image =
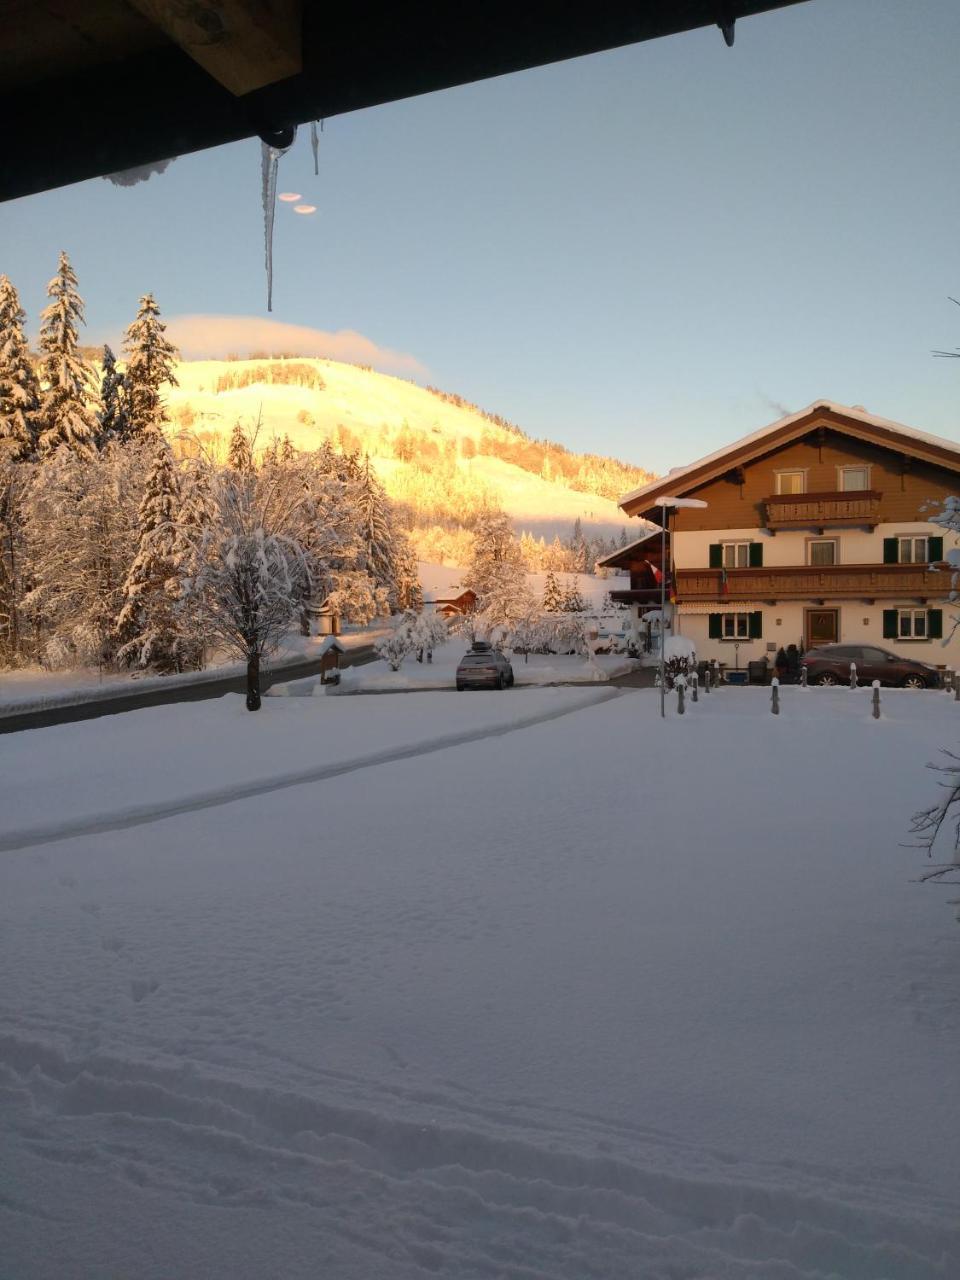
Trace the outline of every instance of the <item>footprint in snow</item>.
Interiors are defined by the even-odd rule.
[[[141,1002],[156,991],[160,985],[158,981],[152,977],[148,979],[132,979],[130,985],[132,999],[137,1003]]]

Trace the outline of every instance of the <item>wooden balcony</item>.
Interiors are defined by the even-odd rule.
[[[880,521],[880,506],[882,495],[879,491],[866,490],[851,492],[830,492],[772,496],[764,500],[766,525],[770,530],[862,526],[874,528]]]
[[[659,606],[661,598],[661,590],[659,586],[654,588],[611,590],[609,594],[613,603],[628,605],[648,605],[652,607]],[[669,581],[668,579],[667,593],[669,593]]]
[[[704,601],[721,603],[725,599],[744,601],[779,601],[797,599],[942,599],[950,589],[951,575],[946,572],[931,571],[923,565],[909,564],[870,565],[792,566],[746,569],[728,569],[726,573],[727,591],[721,594],[722,571],[710,569],[677,569],[677,598],[682,602]]]

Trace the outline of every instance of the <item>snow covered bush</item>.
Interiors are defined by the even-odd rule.
[[[395,672],[399,670],[402,663],[414,647],[410,628],[402,622],[397,628],[376,642],[374,651],[389,665],[391,670]]]

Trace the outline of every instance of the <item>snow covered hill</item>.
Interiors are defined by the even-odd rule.
[[[485,495],[495,497],[511,517],[518,532],[526,530],[538,538],[569,537],[574,520],[580,518],[586,538],[615,537],[628,523],[613,500],[628,469],[612,460],[581,458],[558,447],[532,441],[455,397],[444,397],[416,384],[363,367],[326,360],[324,359],[185,361],[177,369],[178,385],[166,393],[174,431],[196,436],[209,450],[222,451],[234,422],[261,423],[258,441],[263,446],[286,434],[299,450],[316,449],[326,438],[343,447],[369,453],[391,496],[411,507],[416,524],[428,524],[436,520],[452,525]],[[606,497],[572,488],[563,473],[579,470],[605,476]]]

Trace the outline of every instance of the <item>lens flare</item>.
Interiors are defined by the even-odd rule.
[[[298,214],[308,215],[316,212],[316,206],[308,204],[299,204],[294,206],[294,212]]]
[[[278,199],[283,202],[292,203],[302,200],[302,196],[300,193],[284,192],[278,194]]]

